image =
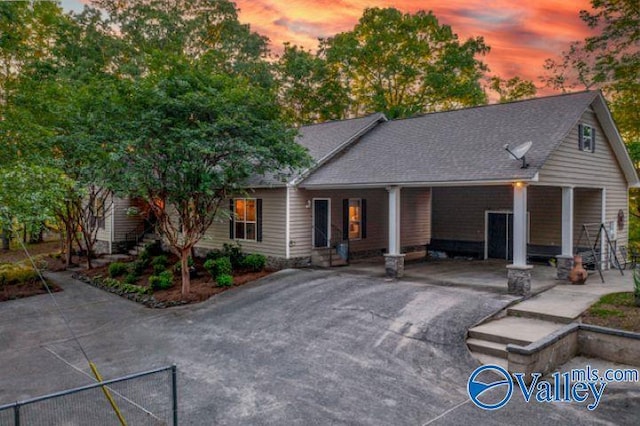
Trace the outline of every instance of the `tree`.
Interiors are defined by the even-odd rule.
[[[418,113],[450,109],[455,107],[480,104],[487,101],[479,81],[487,67],[476,58],[490,51],[480,36],[461,42],[449,26],[440,24],[434,14],[420,11],[415,14],[404,14],[393,8],[382,9],[372,8],[366,10],[352,31],[345,32],[321,41],[320,54],[337,74],[340,83],[349,95],[349,115],[359,115],[380,110],[391,118],[411,116]]]
[[[596,88],[601,89],[608,103],[621,135],[638,170],[640,170],[640,95],[640,18],[640,7],[637,0],[591,0],[592,12],[582,10],[579,17],[596,33],[582,41],[573,43],[560,59],[550,59],[544,64],[548,74],[542,77],[549,86],[565,91],[580,88]],[[630,236],[637,241],[640,237],[640,197],[637,193],[637,189],[632,189],[630,212],[632,216],[630,223]]]
[[[46,221],[58,221],[61,217],[60,213],[64,210],[67,197],[73,187],[73,182],[57,169],[21,163],[17,163],[8,167],[0,168],[0,220],[0,226],[9,229],[14,222],[25,224],[35,224],[39,226]]]
[[[306,154],[303,148],[294,142],[294,133],[284,125],[272,91],[252,85],[244,78],[236,76],[214,75],[202,67],[193,66],[189,60],[184,60],[162,74],[158,73],[136,81],[127,100],[128,109],[124,119],[114,124],[125,129],[116,135],[120,148],[118,159],[123,168],[119,176],[123,177],[122,188],[124,193],[145,199],[157,219],[161,232],[181,259],[182,269],[182,295],[187,296],[190,291],[188,260],[192,247],[199,241],[218,215],[225,199],[243,189],[247,178],[254,175],[304,165],[306,161]]]
[[[279,98],[287,116],[295,123],[299,125],[328,120],[345,118],[344,115],[347,110],[347,97],[345,91],[325,60],[295,45],[285,43],[284,52],[276,64],[276,78],[279,89]]]
[[[524,99],[531,98],[536,95],[537,89],[532,81],[526,80],[522,80],[520,77],[516,76],[510,79],[506,80],[498,76],[492,76],[489,81],[489,89],[495,92],[499,95],[498,103],[504,103]]]
[[[55,2],[29,1],[20,1],[16,2],[0,2],[0,107],[4,105],[12,82],[18,77],[24,65],[39,59],[47,57],[51,54],[51,46],[54,39],[57,26],[64,19],[61,8]]]
[[[591,0],[593,12],[583,10],[579,13],[583,21],[597,33],[583,41],[573,43],[559,60],[549,59],[544,66],[550,73],[542,78],[549,85],[564,91],[579,88],[599,88],[603,90],[618,126],[627,144],[640,143],[640,99],[637,95],[640,91],[640,8],[636,0]],[[638,163],[640,158],[635,158]]]
[[[110,192],[108,187],[110,138],[114,131],[105,119],[109,109],[119,104],[112,99],[118,95],[119,80],[108,72],[113,64],[106,49],[113,44],[108,35],[103,33],[105,27],[95,10],[87,10],[81,15],[58,19],[50,41],[49,54],[23,63],[19,74],[12,83],[12,90],[7,94],[3,120],[0,124],[0,137],[5,148],[0,156],[0,163],[6,165],[18,161],[41,167],[57,168],[75,182],[64,198],[66,206],[58,210],[59,221],[65,226],[67,265],[70,261],[71,244],[74,239],[87,253],[87,266],[91,269],[91,259],[97,235],[96,206],[109,212]],[[81,232],[82,238],[77,238],[77,230]]]
[[[173,61],[174,57],[178,60],[190,59],[205,65],[219,73],[241,75],[267,86],[272,86],[273,81],[269,64],[264,60],[268,55],[268,39],[252,31],[248,25],[239,23],[238,12],[234,3],[228,0],[139,0],[135,1],[107,0],[92,0],[94,4],[108,13],[107,24],[118,29],[118,37],[122,54],[118,57],[117,66],[120,73],[136,77],[162,68]]]

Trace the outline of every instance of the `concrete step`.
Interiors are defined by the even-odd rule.
[[[556,287],[518,304],[508,309],[508,315],[564,323],[570,323],[576,320],[597,298],[592,295],[576,292],[569,286],[556,286]]]
[[[523,318],[534,319],[565,324],[568,324],[574,321],[575,319],[565,317],[561,315],[538,312],[539,311],[530,311],[510,308],[506,311],[508,316]]]
[[[536,319],[509,316],[480,325],[469,330],[469,337],[471,338],[506,344],[510,343],[525,346],[546,336],[564,326],[564,324]]]
[[[470,351],[500,358],[507,359],[506,344],[493,342],[489,341],[472,338],[467,340],[467,344],[470,350]]]
[[[486,365],[489,364],[497,365],[504,368],[505,370],[508,368],[508,364],[507,359],[493,356],[482,353],[471,351],[471,355],[482,364]]]
[[[311,260],[313,265],[322,267],[343,266],[348,265],[348,262],[338,255],[337,251],[334,249],[330,249],[316,249],[312,251]]]

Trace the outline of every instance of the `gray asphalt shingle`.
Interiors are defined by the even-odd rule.
[[[375,113],[360,118],[336,121],[332,121],[300,127],[296,142],[307,148],[309,153],[313,160],[317,163],[323,160],[328,155],[345,143],[349,142],[352,138],[368,128],[378,121],[385,120],[384,114],[379,113]],[[271,173],[264,176],[254,176],[248,181],[248,186],[252,187],[259,186],[276,186],[283,185],[287,179],[291,179],[294,176],[281,176],[275,173]]]
[[[597,96],[598,92],[582,92],[570,94],[428,114],[413,118],[390,121],[379,124],[354,144],[313,173],[302,182],[301,187],[329,185],[456,182],[531,179]],[[328,146],[335,146],[335,141],[323,139],[323,124],[303,132],[302,143],[319,153],[326,152]],[[512,148],[530,140],[533,144],[526,158],[531,167],[521,170],[521,162],[512,159],[504,149],[504,144],[509,143]]]

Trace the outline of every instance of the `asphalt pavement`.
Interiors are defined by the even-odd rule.
[[[85,350],[107,379],[171,364],[178,365],[180,425],[323,425],[328,424],[373,425],[480,424],[637,424],[640,413],[640,391],[633,387],[605,395],[594,413],[577,403],[527,403],[515,397],[500,410],[484,411],[471,404],[466,389],[468,378],[479,363],[471,357],[465,343],[466,330],[483,318],[504,308],[513,300],[512,296],[466,289],[407,282],[394,282],[336,271],[288,270],[224,293],[200,304],[162,310],[148,309],[70,278],[65,272],[51,275],[65,290],[55,296]],[[0,304],[0,404],[91,383],[88,366],[47,294]]]

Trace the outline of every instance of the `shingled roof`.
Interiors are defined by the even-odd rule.
[[[514,180],[532,180],[552,153],[576,124],[586,109],[597,99],[603,99],[598,92],[582,92],[501,104],[489,105],[458,110],[427,114],[413,118],[390,121],[378,125],[302,181],[301,187],[328,187],[405,184],[429,184],[465,182],[494,182]],[[507,142],[513,147],[531,140],[532,146],[526,157],[529,167],[524,169],[505,152],[504,146]],[[313,133],[313,139],[305,140],[307,133],[303,133],[302,143],[310,148],[318,141],[322,140],[322,126]]]
[[[297,178],[301,178],[307,175],[328,161],[336,154],[343,150],[361,136],[369,131],[379,123],[386,121],[386,117],[380,113],[375,113],[359,118],[327,122],[299,127],[296,142],[306,148],[314,161],[313,167],[301,173]],[[284,185],[287,180],[275,173],[262,176],[254,176],[248,181],[248,186],[253,187],[265,186],[270,187]],[[288,180],[295,178],[297,176],[288,176]]]

